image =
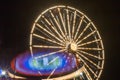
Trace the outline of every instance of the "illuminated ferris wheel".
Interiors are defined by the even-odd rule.
[[[35,21],[32,28],[30,36],[30,44],[31,56],[36,59],[45,59],[42,61],[46,64],[47,62],[48,64],[53,63],[57,60],[59,63],[59,54],[66,55],[67,55],[67,58],[71,58],[70,55],[72,55],[75,61],[72,62],[76,64],[75,65],[74,70],[69,73],[67,73],[64,75],[54,76],[59,66],[59,65],[53,69],[45,79],[50,80],[93,80],[97,80],[99,79],[103,69],[104,63],[104,49],[103,45],[102,40],[99,33],[97,29],[91,20],[83,13],[77,9],[74,8],[69,6],[55,6],[46,10],[39,15]],[[45,54],[34,56],[36,50],[43,50],[47,51]],[[46,57],[50,58],[48,57],[56,54],[58,54],[58,56],[54,57],[50,62]],[[42,74],[40,70],[37,72],[40,73],[42,77]]]

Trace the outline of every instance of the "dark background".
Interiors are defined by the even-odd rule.
[[[34,21],[41,12],[50,7],[56,5],[60,4],[64,5],[68,5],[76,8],[80,10],[84,13],[91,19],[98,29],[102,37],[104,43],[105,51],[105,67],[102,75],[100,80],[119,80],[119,75],[120,63],[119,59],[120,55],[120,30],[120,8],[118,0],[74,0],[14,0],[0,0],[0,67],[3,66],[1,67],[7,66],[8,68],[10,64],[9,64],[12,59],[20,53],[25,52],[23,51],[29,50],[29,36],[31,28]]]

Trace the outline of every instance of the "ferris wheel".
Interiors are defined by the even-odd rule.
[[[77,9],[74,8],[69,6],[55,6],[50,8],[49,8],[40,14],[35,21],[32,28],[30,36],[30,46],[31,56],[36,59],[38,59],[46,57],[57,54],[69,55],[73,55],[75,59],[76,69],[75,68],[74,72],[68,73],[64,75],[58,76],[54,76],[54,74],[57,68],[53,69],[45,80],[70,80],[98,80],[103,70],[104,64],[104,48],[102,40],[98,30],[97,29],[91,20],[83,13]],[[49,50],[49,52],[48,53],[36,56],[34,56],[35,54],[35,50],[38,50],[36,49],[43,50]],[[59,55],[52,60],[53,61],[59,57]],[[38,73],[42,74],[39,70]]]

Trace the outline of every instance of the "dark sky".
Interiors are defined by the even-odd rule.
[[[68,5],[76,8],[80,10],[86,14],[94,23],[97,27],[100,32],[101,35],[104,43],[105,49],[105,57],[106,55],[105,64],[105,68],[103,73],[101,77],[101,80],[118,80],[119,78],[120,60],[119,62],[120,52],[120,28],[120,8],[118,0],[74,0],[14,0],[1,0],[0,3],[0,61],[1,59],[0,63],[1,65],[6,62],[7,63],[14,57],[20,53],[26,51],[24,50],[29,50],[29,35],[32,25],[34,21],[41,12],[50,7],[56,5],[60,4],[64,5]]]

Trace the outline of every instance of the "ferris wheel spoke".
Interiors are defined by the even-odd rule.
[[[46,64],[49,65],[55,61],[60,57],[58,56],[56,57],[48,63]]]
[[[54,73],[56,71],[57,67],[50,73],[50,74],[47,79],[51,79],[50,78]]]
[[[58,8],[58,10],[61,21],[62,22],[65,33],[65,35],[67,35],[67,31],[65,25],[65,23],[63,19],[62,15],[60,11],[60,8]]]
[[[76,32],[74,38],[76,41],[76,38],[80,29],[81,26],[84,18],[84,16],[82,16],[80,21]]]
[[[78,47],[87,45],[93,43],[101,41],[101,39],[95,39],[97,40],[93,40],[88,42],[83,43],[78,45]]]
[[[90,34],[89,34],[79,41],[76,43],[78,44],[82,42],[84,40],[91,36],[97,32],[97,30],[92,31]]]
[[[69,17],[69,13],[68,9],[66,10],[67,16],[67,22],[69,35],[70,41],[71,39],[71,30],[69,20],[70,22]]]
[[[56,48],[60,48],[60,49],[65,47],[55,46],[50,46],[38,45],[32,45],[32,47],[41,48],[51,48],[55,49]]]
[[[42,16],[45,21],[50,25],[48,26],[52,26],[51,27],[58,35],[63,41],[64,39],[60,33],[59,33],[55,27],[56,26],[54,26],[43,16]]]
[[[52,36],[62,43],[64,42],[55,35],[50,32],[46,29],[42,27],[42,26],[37,23],[36,24],[37,26]]]
[[[46,41],[50,41],[49,42],[57,44],[61,46],[65,46],[63,44],[58,42],[44,37],[36,34],[34,32],[33,36],[37,37]]]
[[[60,34],[55,26],[54,21],[53,23],[52,19],[48,19],[50,20],[52,29],[56,32],[53,33],[56,34],[57,32],[58,37],[62,39],[64,42],[65,40],[61,33]]]
[[[74,16],[73,23],[72,34],[72,39],[73,39],[75,28],[76,17],[76,13],[77,13],[75,9]]]
[[[55,35],[56,34],[52,32],[50,28],[49,26],[48,28],[48,24],[47,26],[41,19],[41,22],[51,33]]]
[[[41,76],[42,76],[42,74],[39,70],[38,74]]]
[[[57,25],[59,29],[62,34],[62,37],[63,35],[65,39],[66,38],[65,34],[63,32],[63,30],[62,30],[60,25],[54,15],[51,10],[49,11],[52,17]]]
[[[81,57],[80,55],[79,57],[84,64],[90,71],[91,73],[92,71],[92,73],[96,78],[97,76],[97,75],[89,66]]]
[[[104,50],[101,48],[87,48],[81,47],[77,49],[82,50],[93,50],[97,51]]]
[[[85,54],[94,58],[99,59],[97,60],[101,60],[103,59],[99,57],[89,53],[84,51],[80,50],[81,54]]]
[[[90,71],[91,73],[92,71],[92,73],[96,78],[97,76],[97,75],[89,66],[83,59],[81,59],[84,64]],[[88,71],[88,73],[89,73],[89,72]]]
[[[47,25],[42,21],[41,21],[45,26],[48,30],[48,31],[56,36],[57,37],[55,34],[56,33],[53,33],[53,32],[48,25]],[[46,35],[48,36],[46,37],[50,37],[48,35],[44,33]],[[43,33],[43,32],[42,31],[42,33]]]
[[[86,73],[90,80],[93,80],[90,74],[87,70],[88,69],[84,68],[84,72]]]
[[[78,53],[79,55],[89,62],[97,68],[100,69],[102,68],[98,66],[98,65],[88,58],[80,53],[79,51]]]
[[[82,32],[80,34],[78,37],[77,39],[76,37],[76,41],[77,43],[79,39],[84,33],[88,28],[90,26],[91,22],[89,22]]]
[[[46,54],[39,56],[35,57],[35,59],[41,58],[52,55],[60,52],[63,52],[67,49],[63,49],[58,51],[57,51]]]
[[[30,47],[30,51],[32,58],[33,56],[33,51],[31,45]]]
[[[48,35],[45,31],[43,31],[36,27],[36,29],[40,31],[40,32],[46,36],[45,38],[46,38],[49,39],[47,38],[51,39],[53,36],[52,37],[49,33]],[[31,34],[35,34],[39,36],[40,34],[39,35],[34,32],[35,33],[31,33]],[[49,32],[52,34],[56,36],[53,32]],[[54,40],[56,40],[55,38]],[[58,40],[57,42],[59,42]],[[46,30],[47,30],[47,29],[46,28]]]

